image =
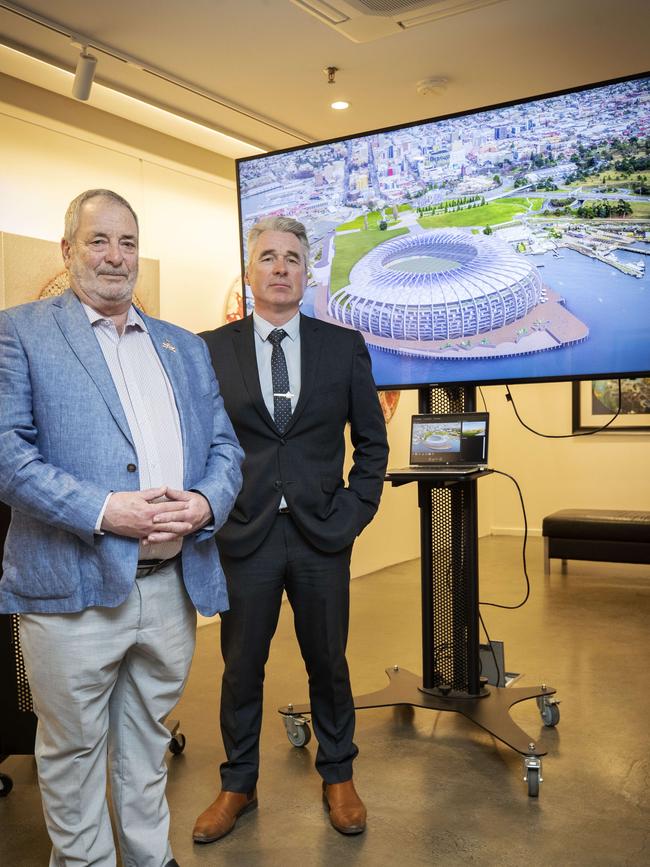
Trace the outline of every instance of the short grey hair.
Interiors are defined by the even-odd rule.
[[[305,270],[307,270],[309,263],[310,246],[305,226],[300,222],[290,217],[284,216],[270,216],[261,219],[253,225],[249,232],[247,242],[248,258],[247,267],[251,266],[252,254],[260,235],[265,231],[272,231],[293,233],[302,245],[305,261]]]
[[[138,219],[134,210],[127,200],[113,191],[106,189],[93,189],[87,190],[76,197],[69,205],[65,214],[64,231],[64,239],[70,243],[74,240],[78,228],[81,209],[84,203],[90,199],[98,197],[110,199],[126,208],[132,215],[135,221],[137,230],[139,231]]]

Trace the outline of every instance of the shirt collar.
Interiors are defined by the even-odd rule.
[[[148,330],[144,321],[134,306],[132,304],[128,310],[125,328],[136,328],[148,333]],[[91,325],[95,325],[100,322],[109,321],[109,319],[82,301],[81,303]]]
[[[281,326],[275,326],[264,319],[254,311],[253,314],[253,322],[255,331],[263,341],[267,340],[270,333],[277,328],[281,328],[286,332],[288,337],[293,341],[298,340],[300,329],[300,313],[299,311],[287,322]]]

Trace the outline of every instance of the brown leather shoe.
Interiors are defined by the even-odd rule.
[[[327,784],[323,781],[323,800],[329,812],[330,823],[339,832],[346,835],[360,834],[365,830],[367,814],[366,809],[355,789],[352,779],[343,783]]]
[[[258,804],[256,790],[250,793],[239,793],[222,790],[215,801],[198,817],[193,830],[193,840],[197,843],[208,843],[213,842],[229,834],[233,829],[239,817],[257,808]]]

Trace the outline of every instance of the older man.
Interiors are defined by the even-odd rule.
[[[253,316],[204,334],[223,390],[225,405],[246,454],[243,489],[229,518],[216,537],[227,577],[231,609],[222,615],[221,638],[225,666],[221,699],[221,728],[228,760],[221,767],[222,790],[213,804],[198,818],[193,834],[195,842],[209,843],[231,832],[239,816],[256,806],[264,671],[284,589],[293,608],[296,632],[308,673],[313,724],[319,743],[315,765],[323,779],[323,794],[333,826],[343,834],[360,834],[366,826],[366,810],[352,782],[352,763],[358,751],[353,741],[355,714],[345,653],[348,632],[350,559],[354,539],[373,518],[379,503],[388,453],[385,426],[365,345],[360,333],[301,315],[299,308],[307,280],[309,246],[304,225],[290,218],[277,216],[260,221],[249,233],[247,278],[256,304]],[[346,486],[343,478],[344,430],[348,421],[354,452]]]
[[[110,190],[90,190],[75,198],[67,211],[62,249],[71,287],[62,297],[22,305],[0,313],[0,498],[13,508],[0,585],[0,611],[21,613],[21,642],[38,720],[35,752],[46,822],[53,846],[50,865],[116,865],[116,855],[106,799],[106,762],[109,757],[112,798],[123,864],[138,867],[175,865],[168,840],[169,814],[165,796],[167,731],[162,723],[182,692],[193,653],[196,612],[210,614],[227,609],[227,592],[213,536],[226,519],[240,487],[242,453],[223,406],[204,342],[178,327],[148,317],[131,304],[138,271],[138,222],[130,203]]]

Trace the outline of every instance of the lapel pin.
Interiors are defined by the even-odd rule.
[[[169,340],[165,339],[162,344],[162,348],[166,349],[173,352],[176,352],[176,348]]]

